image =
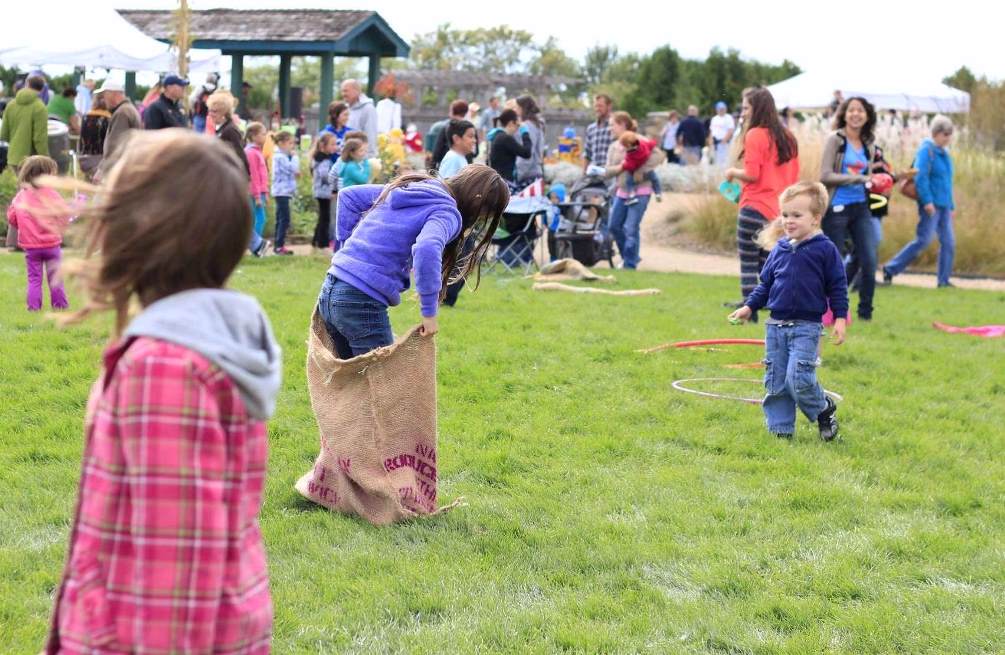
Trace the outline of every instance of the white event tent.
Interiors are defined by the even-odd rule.
[[[79,5],[80,11],[53,11],[46,16],[44,30],[28,29],[38,21],[37,15],[29,15],[28,7],[15,5],[4,9],[5,34],[0,49],[0,64],[27,66],[60,65],[133,71],[167,72],[177,70],[177,55],[167,45],[144,34],[110,7],[92,6],[85,2]],[[219,50],[190,50],[190,72],[206,72],[219,70],[221,60]],[[15,28],[19,21],[26,26],[22,31]]]
[[[840,90],[845,98],[856,96],[864,97],[880,109],[892,109],[900,111],[918,111],[928,113],[963,113],[969,111],[970,97],[968,93],[948,86],[935,79],[927,81],[923,78],[914,80],[899,78],[896,74],[886,75],[873,79],[861,70],[851,69],[837,74],[826,74],[819,72],[806,72],[767,87],[774,97],[776,105],[779,109],[786,107],[794,109],[815,109],[827,107],[832,102],[834,90]]]

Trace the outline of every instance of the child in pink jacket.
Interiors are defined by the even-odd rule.
[[[266,554],[259,524],[268,461],[266,420],[273,414],[281,382],[282,358],[265,315],[255,298],[224,288],[248,244],[251,232],[246,173],[225,143],[181,130],[139,131],[105,179],[113,183],[99,190],[99,204],[85,212],[88,252],[99,253],[82,261],[87,302],[67,321],[76,322],[91,313],[109,311],[115,316],[114,342],[105,350],[100,373],[88,400],[79,490],[62,581],[54,595],[52,625],[44,652],[48,655],[104,654],[267,655],[271,647],[272,615]],[[189,205],[177,203],[177,189],[210,189],[213,194]]]
[[[263,124],[257,122],[253,122],[248,125],[246,135],[248,144],[245,148],[250,172],[250,192],[254,217],[254,230],[259,237],[263,236],[266,219],[266,202],[270,183],[268,171],[262,148],[268,136]]]
[[[40,311],[43,299],[43,268],[48,281],[52,309],[60,310],[68,308],[68,302],[59,272],[61,258],[62,230],[69,217],[61,216],[46,220],[46,216],[52,212],[52,207],[62,204],[59,194],[52,189],[35,187],[34,182],[41,175],[57,175],[57,163],[47,156],[32,156],[23,161],[17,178],[21,189],[14,198],[7,212],[8,224],[18,229],[18,246],[25,251],[27,274],[27,307],[29,311]]]

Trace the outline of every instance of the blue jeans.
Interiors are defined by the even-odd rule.
[[[321,289],[318,304],[319,311],[325,322],[327,330],[334,343],[337,355],[341,360],[364,354],[378,348],[391,345],[394,341],[386,305],[376,300],[345,281],[337,280],[332,274],[328,273]]]
[[[853,281],[859,272],[859,266],[858,261],[853,252],[845,256],[846,270],[846,276],[848,284],[851,285]],[[875,241],[874,243],[878,263],[878,249],[883,237],[883,233],[882,220],[876,216],[872,216],[872,222],[874,230]]]
[[[284,247],[286,235],[290,225],[290,196],[274,196],[276,207],[276,218],[274,246],[277,250]]]
[[[837,247],[843,258],[847,251],[846,242],[849,235],[853,243],[854,255],[861,272],[859,288],[859,302],[857,310],[859,318],[872,319],[877,259],[876,228],[866,202],[845,205],[841,212],[836,212],[833,206],[828,209],[823,219],[822,227],[824,232]]]
[[[931,242],[934,236],[938,234],[940,245],[937,268],[937,278],[939,286],[949,284],[949,279],[952,272],[955,250],[955,240],[952,219],[952,213],[949,208],[937,207],[934,215],[930,216],[919,205],[919,222],[917,227],[915,239],[909,243],[889,262],[884,267],[885,271],[891,275],[899,274],[924,251]]]
[[[256,204],[256,198],[252,195],[251,200],[253,219],[253,225],[254,231],[259,237],[263,236],[263,232],[266,219],[266,204],[267,198],[265,194],[261,194],[258,199],[261,204]]]
[[[765,376],[764,380],[766,395],[763,401],[763,408],[769,432],[780,434],[793,434],[795,429],[796,411],[797,405],[810,421],[815,421],[827,405],[823,391],[816,378],[816,364],[819,341],[822,330],[821,323],[805,321],[794,321],[782,324],[767,324],[766,339]]]
[[[625,268],[635,269],[641,260],[639,255],[640,243],[640,225],[650,199],[650,195],[638,195],[636,203],[629,205],[624,198],[616,197],[613,203],[609,219],[608,228],[617,245]]]

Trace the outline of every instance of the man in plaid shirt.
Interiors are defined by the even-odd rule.
[[[597,118],[596,122],[588,126],[584,146],[584,172],[591,165],[606,166],[609,148],[613,139],[610,131],[609,122],[612,106],[612,99],[607,94],[598,94],[595,98],[594,108]]]

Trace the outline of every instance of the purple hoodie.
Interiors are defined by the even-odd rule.
[[[462,221],[456,202],[441,181],[429,180],[394,189],[380,206],[372,206],[384,188],[379,185],[357,185],[340,191],[337,197],[335,238],[340,248],[333,256],[329,273],[355,287],[377,301],[393,306],[400,304],[400,293],[410,287],[410,269],[414,267],[422,317],[436,317],[442,283],[442,256],[445,246],[460,234]]]

